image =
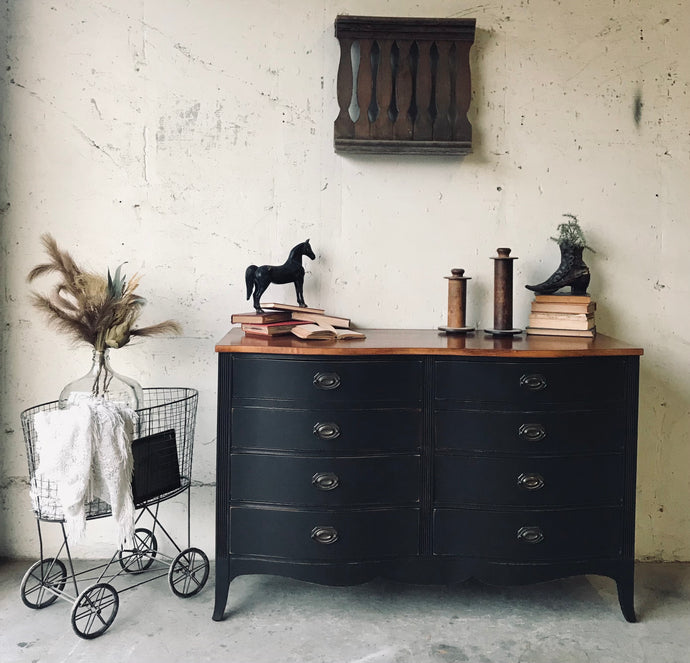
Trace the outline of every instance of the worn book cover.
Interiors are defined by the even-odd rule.
[[[231,322],[234,324],[242,323],[263,324],[285,321],[291,320],[291,312],[285,311],[272,310],[261,313],[252,312],[231,314]]]
[[[263,324],[244,323],[240,326],[244,332],[248,334],[271,336],[290,333],[295,327],[307,324],[299,321],[287,321]]]
[[[320,314],[324,314],[325,310],[320,308],[304,307],[296,305],[277,303],[261,303],[262,309],[273,309],[287,311],[297,311],[313,313]]]
[[[350,324],[350,319],[341,317],[323,314],[317,314],[304,311],[295,311],[291,313],[293,319],[306,321],[321,325],[329,325],[334,327],[349,328]]]

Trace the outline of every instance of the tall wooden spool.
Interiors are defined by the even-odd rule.
[[[494,328],[485,330],[490,334],[502,335],[513,335],[521,332],[523,330],[513,328],[513,261],[518,258],[510,256],[511,248],[497,248],[498,255],[491,258],[494,262]]]

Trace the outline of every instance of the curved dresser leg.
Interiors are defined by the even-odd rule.
[[[226,559],[216,560],[215,581],[215,601],[214,610],[212,618],[215,621],[223,621],[224,615],[227,600],[230,581],[229,570],[229,561]]]
[[[619,603],[623,615],[627,622],[636,624],[637,620],[634,607],[634,581],[633,576],[631,573],[628,578],[616,580]]]

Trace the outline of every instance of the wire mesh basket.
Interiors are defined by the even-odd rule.
[[[77,572],[74,567],[57,484],[40,474],[40,461],[35,420],[38,414],[59,409],[57,401],[31,407],[20,414],[27,451],[32,504],[38,528],[40,559],[29,568],[22,579],[20,592],[23,603],[30,609],[42,609],[61,599],[72,604],[70,620],[74,632],[81,638],[92,639],[102,635],[111,625],[118,611],[120,595],[145,583],[167,576],[171,590],[177,596],[185,598],[196,595],[206,585],[210,568],[208,557],[201,549],[190,546],[190,518],[189,514],[193,443],[198,397],[198,391],[187,388],[144,388],[144,406],[137,410],[132,447],[133,460],[132,493],[138,511],[133,536],[117,549],[110,560]],[[187,526],[186,549],[181,547],[159,520],[159,503],[183,492],[187,493]],[[44,554],[41,521],[58,522],[62,532],[62,542],[54,556]],[[110,505],[98,498],[85,504],[86,519],[107,517],[113,513]],[[163,537],[177,552],[170,555],[158,545],[158,537]],[[115,588],[116,580],[130,579],[123,587]]]
[[[188,388],[166,388],[144,388],[144,406],[136,411],[138,416],[132,448],[134,459],[133,496],[137,508],[172,498],[190,487],[191,481],[194,433],[198,398],[198,391]],[[37,412],[58,410],[58,400],[31,407],[21,413],[21,420],[27,452],[32,509],[39,520],[64,522],[65,518],[58,495],[57,484],[37,473],[40,461],[34,419]],[[98,498],[85,504],[86,519],[102,518],[111,515],[111,506]]]

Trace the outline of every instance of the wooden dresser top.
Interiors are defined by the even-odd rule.
[[[244,334],[240,328],[233,328],[215,346],[216,352],[251,353],[290,355],[428,355],[539,358],[642,355],[643,349],[598,333],[594,339],[527,335],[523,333],[515,336],[493,336],[480,331],[464,335],[447,334],[436,330],[380,329],[361,329],[366,335],[366,339],[337,341],[303,340],[289,334],[268,338]]]

